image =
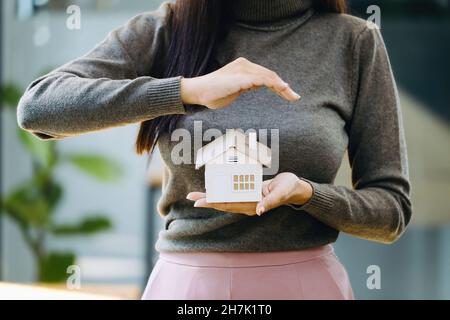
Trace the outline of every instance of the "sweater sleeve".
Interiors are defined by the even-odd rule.
[[[28,87],[19,104],[17,114],[20,127],[33,133],[43,139],[57,139],[144,121],[166,115],[185,113],[180,94],[181,77],[176,77],[163,79],[146,75],[150,73],[163,73],[155,70],[161,67],[164,47],[168,41],[168,34],[166,26],[171,7],[165,2],[158,10],[137,16],[121,27],[114,30],[89,53],[36,80]]]
[[[348,152],[352,173],[353,189],[327,184],[320,184],[304,179],[312,185],[314,191],[311,200],[300,208],[324,223],[334,228],[358,237],[385,243],[392,243],[400,237],[411,218],[410,188],[406,148],[398,93],[384,42],[379,31],[366,28],[359,36],[354,47],[355,76],[353,89],[355,102],[352,117],[347,129],[349,137]]]

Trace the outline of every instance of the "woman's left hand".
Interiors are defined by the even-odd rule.
[[[217,203],[206,203],[206,194],[201,192],[192,192],[188,194],[187,199],[195,202],[193,207],[208,208],[212,208],[221,211],[232,213],[243,214],[251,216],[260,215],[270,210],[286,204],[302,205],[309,201],[312,196],[313,192],[312,186],[307,182],[302,180],[292,173],[281,173],[274,178],[263,182],[262,191],[262,200],[259,202]]]

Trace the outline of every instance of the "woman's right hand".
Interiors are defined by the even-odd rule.
[[[293,91],[288,84],[281,79],[275,72],[259,65],[253,63],[244,58],[239,58],[214,72],[203,76],[192,78],[183,78],[181,82],[181,96],[183,103],[194,105],[202,105],[212,109],[219,109],[224,108],[230,104],[241,94],[248,91],[260,88],[265,86],[288,101],[296,101],[300,99],[300,95]]]

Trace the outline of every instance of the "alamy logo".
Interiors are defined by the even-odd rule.
[[[81,288],[81,268],[76,265],[72,265],[68,267],[66,272],[70,275],[67,279],[66,284],[67,289],[72,290],[80,290]]]
[[[66,12],[69,16],[66,21],[66,27],[70,30],[80,30],[81,28],[81,8],[76,5],[72,5],[67,8]]]
[[[381,269],[379,266],[375,265],[371,265],[367,267],[366,273],[370,275],[367,279],[366,284],[368,289],[371,290],[375,290],[373,289],[380,290],[381,288]]]
[[[370,29],[381,29],[381,10],[379,6],[375,5],[370,5],[367,9],[366,13],[371,15],[367,18],[367,27]]]
[[[215,128],[208,129],[203,132],[203,121],[194,121],[193,138],[190,130],[184,128],[180,128],[173,131],[171,135],[171,141],[178,143],[172,148],[171,155],[171,160],[174,165],[181,165],[192,164],[196,162],[196,157],[198,150],[202,148],[204,142],[210,142],[226,134]],[[257,132],[261,144],[268,146],[269,134],[270,136],[271,162],[270,167],[264,168],[264,175],[277,175],[279,168],[279,129],[258,129],[260,130],[249,129],[245,132],[242,130],[236,129],[248,135]],[[227,131],[232,130],[236,130],[234,129],[228,129]]]

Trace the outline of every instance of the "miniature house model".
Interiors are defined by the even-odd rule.
[[[198,150],[196,160],[196,170],[205,166],[205,177],[206,199],[207,203],[230,202],[257,202],[261,200],[262,194],[262,186],[263,166],[270,167],[271,161],[271,151],[268,147],[261,143],[257,142],[256,133],[252,132],[247,135],[237,130],[227,130],[226,134],[216,139],[202,148]]]

